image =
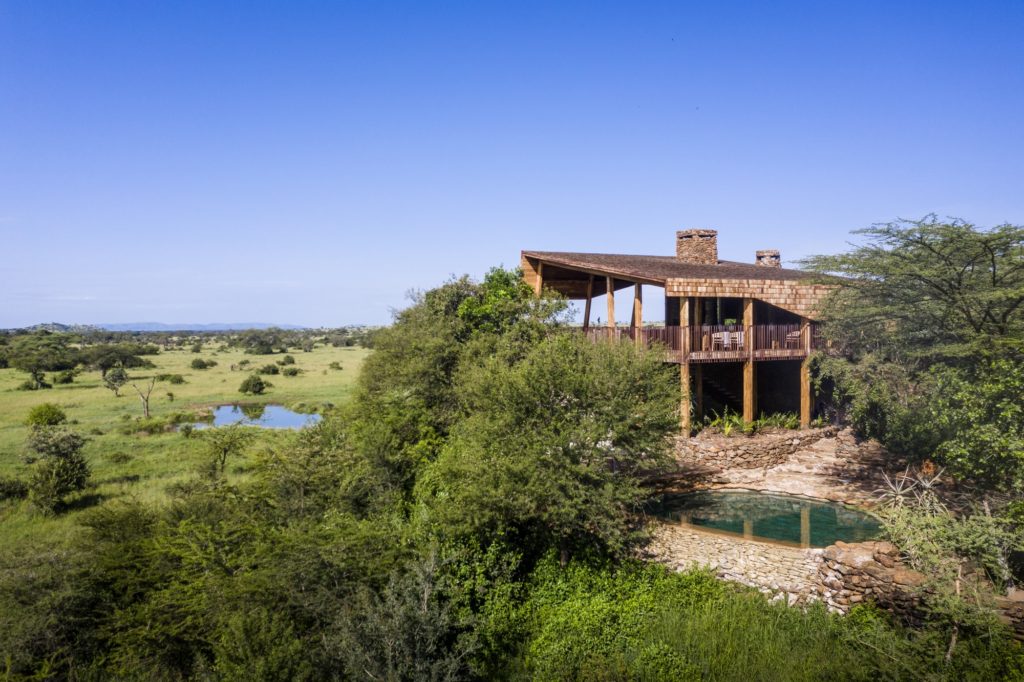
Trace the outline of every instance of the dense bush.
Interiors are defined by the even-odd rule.
[[[53,403],[41,403],[30,410],[24,424],[31,427],[40,426],[54,426],[67,422],[66,414],[60,406]]]
[[[295,358],[291,355],[286,355],[277,363],[283,366],[286,365],[295,365]]]
[[[81,452],[86,440],[66,428],[54,426],[38,426],[33,428],[26,443],[29,453],[25,460],[34,464],[28,484],[29,499],[39,510],[49,513],[56,512],[66,496],[84,488],[90,475],[90,470]]]
[[[66,385],[74,383],[75,374],[74,370],[69,369],[54,374],[52,380],[55,385]]]
[[[302,371],[300,368],[292,366],[282,368],[281,373],[282,375],[292,377],[299,375]]]
[[[274,364],[267,364],[257,370],[258,374],[267,375],[277,375],[281,372],[278,366]]]
[[[213,360],[206,360],[199,358],[191,360],[190,367],[195,370],[203,370],[217,366],[217,362]]]
[[[173,385],[180,385],[186,383],[184,377],[180,374],[175,374],[165,373],[163,374],[158,374],[156,377],[157,381],[165,381]]]
[[[28,486],[23,480],[5,476],[0,476],[0,501],[11,499],[24,499],[28,494]]]
[[[271,384],[262,379],[258,374],[252,374],[243,381],[239,388],[239,392],[246,394],[262,394]]]

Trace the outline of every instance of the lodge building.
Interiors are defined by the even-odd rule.
[[[682,396],[681,427],[689,432],[692,417],[703,418],[708,404],[741,412],[745,421],[753,421],[760,412],[799,412],[801,426],[807,427],[812,419],[813,399],[807,361],[810,352],[821,344],[814,315],[830,287],[802,271],[782,268],[778,250],[757,250],[753,264],[719,260],[716,230],[690,229],[676,232],[675,256],[656,256],[534,251],[522,251],[521,264],[525,280],[539,296],[544,287],[572,299],[585,301],[583,331],[594,340],[627,338],[638,344],[664,344],[669,362],[679,363]],[[634,293],[629,328],[617,326],[614,295],[606,296],[607,320],[600,328],[590,324],[593,298],[633,286]],[[664,326],[644,326],[642,286],[658,286],[665,291]]]

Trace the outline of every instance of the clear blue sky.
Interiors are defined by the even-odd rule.
[[[1024,2],[595,3],[193,2],[0,2],[0,328],[38,322],[259,321],[313,325],[386,322],[409,289],[434,286],[452,274],[480,275],[491,265],[515,266],[521,248],[671,254],[676,228],[717,227],[722,258],[749,260],[757,248],[780,248],[785,260],[845,248],[851,230],[900,216],[955,215],[986,225],[1024,220]]]

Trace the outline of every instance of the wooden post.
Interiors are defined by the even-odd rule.
[[[534,289],[535,296],[540,297],[541,295],[543,283],[543,262],[538,262],[536,272],[537,270],[537,276],[535,282],[535,291]]]
[[[680,414],[681,430],[684,437],[689,436],[691,428],[691,387],[689,357],[689,298],[680,296],[679,301],[680,351],[680,373],[681,393]]]
[[[607,325],[610,330],[614,330],[616,325],[615,322],[615,302],[614,297],[615,293],[613,277],[606,277],[607,299]]]
[[[634,341],[639,346],[643,344],[642,335],[642,284],[636,283],[634,288],[633,319]]]
[[[743,307],[744,342],[747,353],[743,368],[743,420],[749,424],[756,419],[756,390],[755,367],[753,358],[754,332],[753,328],[754,322],[754,300],[750,298],[743,298]]]
[[[583,326],[583,331],[586,332],[589,330],[592,300],[594,275],[590,275],[588,280],[586,298]]]
[[[800,366],[799,388],[800,394],[800,428],[810,428],[812,405],[812,401],[809,362],[809,358],[805,357]],[[811,342],[810,319],[801,317],[801,343],[808,357],[811,351]]]
[[[695,389],[695,397],[694,401],[695,415],[696,419],[703,419],[704,415],[703,408],[703,365],[699,363],[695,363],[693,370]]]

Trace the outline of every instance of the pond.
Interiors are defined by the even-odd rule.
[[[292,411],[280,405],[238,405],[230,404],[217,406],[213,411],[213,421],[212,426],[225,426],[235,424],[241,424],[267,428],[290,429],[297,429],[319,422],[322,416],[318,414],[305,414]],[[199,428],[210,426],[209,424],[195,425]]]
[[[649,512],[660,518],[718,532],[726,533],[750,539],[776,542],[802,547],[825,547],[838,541],[859,542],[877,538],[880,532],[880,524],[872,515],[836,503],[800,497],[748,491],[716,490],[664,496],[661,500],[649,507]]]

